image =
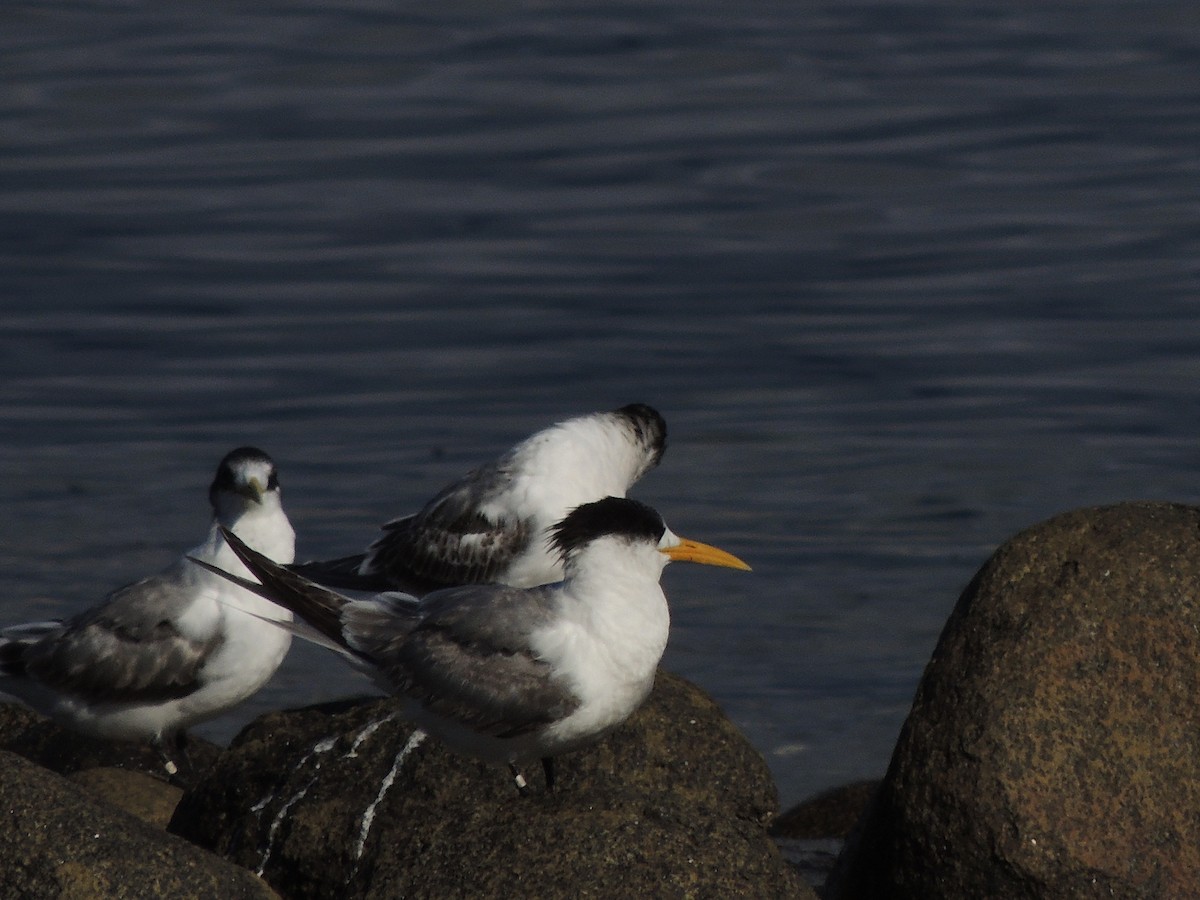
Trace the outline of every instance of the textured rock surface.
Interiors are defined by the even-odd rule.
[[[87,791],[98,800],[109,803],[152,825],[165,829],[172,817],[176,806],[182,794],[182,790],[155,777],[138,772],[108,767],[98,767],[76,771],[68,776],[68,780]]]
[[[287,897],[614,896],[813,897],[812,891],[786,865],[764,829],[777,806],[774,785],[762,759],[705,695],[679,678],[661,674],[651,699],[631,720],[597,746],[558,759],[559,781],[554,794],[543,791],[540,770],[527,772],[533,791],[520,797],[505,769],[454,756],[433,739],[410,743],[412,729],[393,714],[397,706],[386,700],[348,702],[267,716],[242,733],[207,783],[184,797],[170,828],[253,870],[257,870]]]
[[[851,783],[830,789],[807,799],[777,817],[771,825],[770,832],[775,838],[802,839],[844,838],[858,821],[880,783],[874,780]]]
[[[1075,511],[1029,529],[1002,546],[965,590],[938,643],[898,742],[887,777],[855,839],[850,842],[829,887],[835,897],[946,898],[1195,897],[1200,873],[1200,509],[1144,503]]]
[[[0,703],[0,750],[12,752],[55,772],[66,775],[81,770],[99,767],[114,767],[143,772],[162,779],[166,777],[160,757],[148,744],[99,740],[69,731],[37,713],[16,703]],[[215,744],[193,737],[188,744],[188,755],[198,778],[210,767],[222,750]]]
[[[263,899],[274,895],[261,880],[213,855],[102,802],[61,777],[14,754],[0,751],[0,807],[4,812],[4,823],[0,831],[0,897],[131,898],[198,897],[249,898]]]

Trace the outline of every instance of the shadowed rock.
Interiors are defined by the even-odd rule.
[[[1091,897],[1156,898],[1194,896],[1200,880],[1200,737],[1195,706],[1200,690],[1200,509],[1169,504],[1133,503],[1067,513],[1021,533],[1001,547],[967,587],[941,636],[900,736],[886,779],[829,885],[831,898],[1060,898]]]
[[[276,895],[261,880],[225,861],[101,801],[57,775],[11,753],[0,751],[0,809],[4,809],[4,824],[0,831],[0,897],[128,898],[209,897],[265,899]]]
[[[145,773],[164,780],[167,776],[160,755],[148,743],[108,741],[83,735],[63,728],[51,720],[19,704],[13,703],[0,703],[0,749],[14,753],[59,774],[67,775],[81,770],[102,767],[116,767]],[[197,778],[210,768],[222,749],[201,738],[191,737],[188,744],[188,754]]]
[[[879,784],[878,780],[866,780],[836,787],[811,797],[778,816],[771,825],[770,832],[775,838],[801,839],[844,838],[859,819]]]
[[[546,793],[536,766],[526,773],[532,793],[519,796],[506,769],[453,755],[435,739],[416,740],[391,699],[354,701],[269,715],[243,730],[206,784],[183,797],[170,829],[256,871],[288,897],[564,896],[589,890],[630,896],[813,897],[782,859],[764,829],[776,807],[776,792],[763,759],[697,688],[661,672],[651,699],[631,720],[596,746],[559,758],[556,792]]]
[[[139,772],[109,767],[97,767],[77,771],[67,776],[70,782],[83,788],[99,800],[109,803],[152,825],[165,829],[183,792],[180,788]]]

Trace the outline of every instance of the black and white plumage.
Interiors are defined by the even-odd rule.
[[[684,560],[748,570],[747,564],[720,549],[676,536],[653,509],[634,500],[610,497],[578,507],[552,530],[552,552],[564,559],[564,578],[561,582],[524,589],[501,585],[467,585],[433,592],[420,599],[395,592],[358,600],[340,595],[268,560],[229,535],[231,546],[262,584],[243,583],[297,614],[296,633],[333,649],[388,692],[406,697],[408,717],[461,753],[512,766],[531,759],[547,759],[598,738],[630,716],[648,695],[668,637],[670,612],[658,579],[669,560]]]
[[[310,579],[333,587],[363,591],[399,590],[419,595],[444,587],[476,583],[498,583],[527,588],[562,578],[562,561],[547,546],[548,531],[575,507],[608,496],[624,497],[628,489],[661,459],[666,447],[666,424],[659,412],[644,404],[632,404],[610,412],[595,413],[560,422],[525,439],[495,461],[481,467],[441,491],[418,512],[384,524],[382,535],[363,553],[337,559],[299,564],[291,568]]]
[[[0,689],[69,728],[101,738],[150,741],[165,752],[189,725],[214,717],[257,691],[275,672],[290,646],[291,633],[262,620],[265,615],[292,618],[278,607],[184,558],[162,571],[113,592],[99,604],[67,620],[24,624],[0,630]],[[282,508],[276,466],[268,455],[255,448],[242,446],[223,458],[208,492],[214,518],[204,542],[186,555],[233,572],[249,574],[224,540],[223,527],[274,560],[288,564],[294,557],[294,532]],[[175,772],[168,755],[168,771]]]

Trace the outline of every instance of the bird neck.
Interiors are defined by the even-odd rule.
[[[666,560],[652,547],[633,548],[619,538],[606,538],[592,542],[568,562],[563,587],[595,630],[622,634],[625,639],[664,645],[669,622],[667,602],[658,580]]]

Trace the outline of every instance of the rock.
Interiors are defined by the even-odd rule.
[[[775,838],[803,839],[844,838],[858,820],[879,784],[878,780],[865,780],[837,787],[813,796],[777,817],[770,827],[770,832]]]
[[[807,799],[777,817],[768,830],[784,857],[808,884],[816,888],[823,886],[835,865],[846,835],[858,820],[880,782],[874,780],[857,782],[833,788]]]
[[[68,776],[68,780],[84,789],[98,799],[109,803],[156,827],[166,829],[182,794],[182,789],[154,777],[139,772],[109,767],[98,767],[76,771]]]
[[[45,717],[19,704],[0,702],[0,750],[12,752],[64,776],[77,771],[98,767],[116,767],[145,773],[165,780],[166,776],[160,756],[149,744],[101,740],[67,730]],[[191,737],[188,746],[188,754],[197,778],[209,769],[221,752],[221,748],[203,739]]]
[[[630,721],[597,745],[559,758],[556,792],[544,791],[540,769],[527,772],[532,792],[519,796],[506,769],[453,755],[434,738],[424,740],[398,717],[394,699],[350,701],[266,716],[242,731],[205,784],[183,796],[170,829],[262,875],[287,897],[561,896],[616,891],[627,896],[814,897],[781,858],[764,829],[778,802],[765,762],[702,692],[678,678],[660,673],[652,698]]]
[[[827,894],[839,898],[1073,898],[1087,896],[1150,898],[1195,896],[1200,879],[1200,736],[1195,706],[1200,692],[1200,509],[1160,503],[1132,503],[1068,513],[1031,528],[1003,545],[966,588],[943,632],[898,741],[887,776],[857,834],[847,845]]]
[[[213,897],[264,900],[275,895],[261,880],[221,859],[95,799],[61,777],[14,754],[0,751],[0,807],[4,812],[4,827],[0,829],[0,897],[120,898]]]

